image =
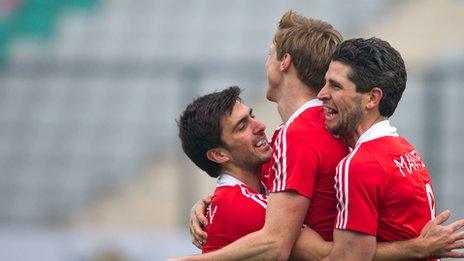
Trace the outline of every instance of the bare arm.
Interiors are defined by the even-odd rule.
[[[371,235],[356,232],[347,230],[343,230],[335,229],[334,234],[334,242],[333,247],[328,257],[323,260],[371,260],[374,258],[376,247],[376,237]]]
[[[333,243],[325,241],[318,233],[313,230],[309,228],[306,228],[301,231],[300,235],[294,245],[292,251],[290,259],[295,260],[320,260],[329,255],[332,248]]]
[[[444,211],[434,219],[427,223],[422,230],[420,236],[414,239],[402,241],[378,243],[374,260],[407,260],[425,258],[460,258],[464,257],[464,253],[452,251],[464,248],[464,232],[459,231],[464,225],[464,219],[456,221],[451,224],[446,226],[442,225],[450,216],[450,211]],[[326,242],[313,230],[307,228],[302,231],[292,250],[292,259],[299,260],[320,260],[328,255],[332,247],[332,242]]]
[[[434,219],[430,221],[426,224],[417,238],[409,240],[384,243],[379,243],[376,251],[375,260],[392,260],[428,258],[444,258],[448,257],[455,258],[460,258],[464,257],[464,252],[456,252],[452,250],[464,248],[464,232],[457,231],[464,226],[464,220],[458,220],[449,225],[445,226],[441,225],[450,217],[450,211],[444,211]]]
[[[208,225],[208,221],[205,215],[207,207],[211,202],[212,196],[210,195],[203,198],[198,201],[191,209],[189,223],[189,229],[192,243],[198,248],[202,250],[202,245],[206,242],[207,238],[207,233],[202,229]]]
[[[201,255],[194,256],[186,258],[186,260],[233,260],[254,259],[277,260],[285,260],[289,257],[293,244],[300,233],[304,218],[310,203],[309,199],[294,192],[286,191],[282,192],[271,193],[268,199],[268,204],[266,212],[266,218],[264,226],[261,230],[250,234],[217,251]]]
[[[294,246],[292,253],[291,259],[298,260],[320,260],[326,258],[323,260],[370,260],[374,257],[376,244],[376,237],[346,230],[335,230],[334,235],[335,243],[324,241],[322,237],[311,229],[304,229]]]

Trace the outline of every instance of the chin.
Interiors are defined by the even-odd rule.
[[[340,128],[337,126],[335,126],[331,127],[326,125],[326,127],[332,134],[336,135],[340,135]]]
[[[270,155],[262,155],[262,156],[258,158],[259,164],[262,164],[267,162],[271,159],[272,155],[272,154]]]
[[[276,100],[274,96],[268,91],[266,94],[266,98],[267,100],[272,102],[276,102]]]
[[[267,100],[271,101],[272,102],[276,102],[276,89],[272,87],[269,84],[266,90],[266,96]]]

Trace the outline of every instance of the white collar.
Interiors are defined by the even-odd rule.
[[[236,178],[228,174],[224,173],[223,173],[221,174],[220,174],[217,180],[217,185],[218,187],[225,186],[232,186],[244,184],[243,182],[242,182]]]
[[[389,120],[383,120],[373,125],[361,135],[356,143],[355,147],[361,144],[362,143],[369,141],[386,136],[392,136],[396,137],[399,136],[399,135],[396,128],[391,126]]]
[[[285,124],[289,124],[290,123],[303,112],[308,109],[314,107],[323,105],[322,101],[318,99],[313,99],[309,101],[308,101],[302,105],[299,109],[292,114]]]

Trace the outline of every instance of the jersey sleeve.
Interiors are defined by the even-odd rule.
[[[371,157],[365,155],[361,152],[354,151],[338,164],[335,180],[335,185],[338,202],[337,208],[338,212],[335,227],[336,229],[349,230],[371,235],[377,236],[378,221],[379,213],[379,206],[382,198],[382,194],[385,189],[384,181],[382,177],[383,170],[378,163]]]
[[[263,227],[265,218],[265,213],[267,204],[267,200],[266,196],[254,193],[242,186],[240,187],[241,193],[236,194],[233,199],[234,203],[230,208],[229,215],[228,233],[232,241],[234,241],[253,232],[257,231]]]
[[[208,239],[203,248],[203,253],[213,251],[221,248],[250,233],[254,232],[262,228],[264,224],[265,214],[267,199],[265,195],[257,194],[251,191],[243,185],[238,185],[222,188],[221,194],[214,198],[208,208],[206,217],[208,218],[209,224],[206,228],[208,235]]]
[[[297,192],[299,194],[308,198],[312,198],[316,176],[318,171],[319,162],[320,158],[317,149],[317,134],[313,134],[311,128],[294,127],[290,126],[288,129],[284,129],[281,134],[277,139],[273,155],[275,162],[271,169],[274,178],[271,185],[269,183],[270,192],[276,192],[290,190]]]

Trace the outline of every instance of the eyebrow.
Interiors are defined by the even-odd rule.
[[[342,85],[338,82],[334,80],[330,79],[327,81],[332,85],[338,87],[342,87]]]

